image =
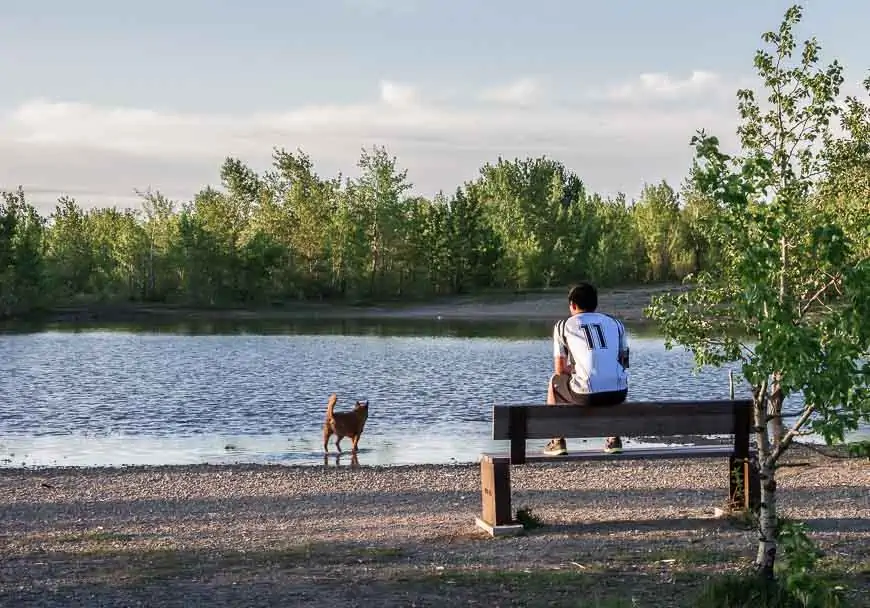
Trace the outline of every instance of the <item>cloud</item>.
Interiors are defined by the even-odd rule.
[[[417,92],[413,87],[389,81],[382,81],[380,84],[382,101],[389,105],[398,107],[414,105],[418,100]]]
[[[483,101],[487,101],[505,104],[522,105],[528,105],[538,100],[541,92],[541,88],[539,84],[535,79],[529,78],[523,78],[507,85],[486,89],[480,93],[480,97]]]
[[[662,179],[677,182],[685,175],[691,160],[690,137],[702,127],[728,141],[737,123],[733,103],[687,104],[673,92],[707,85],[712,79],[697,75],[686,82],[664,77],[635,79],[625,85],[660,95],[648,102],[636,97],[602,103],[587,99],[572,103],[541,100],[540,90],[532,79],[521,79],[499,89],[465,93],[466,99],[437,99],[410,85],[387,80],[379,82],[378,99],[353,103],[304,105],[279,112],[253,112],[241,114],[165,112],[147,108],[117,107],[34,98],[0,116],[0,189],[29,184],[38,190],[42,207],[51,209],[56,192],[82,191],[81,202],[99,199],[101,205],[115,196],[119,205],[128,204],[135,189],[156,188],[181,199],[190,198],[201,186],[217,182],[220,162],[228,155],[240,157],[258,171],[268,167],[274,147],[301,148],[312,156],[321,175],[353,175],[361,146],[385,145],[408,170],[416,191],[430,196],[440,189],[447,191],[476,176],[480,165],[504,157],[547,155],[564,161],[596,192],[637,194],[643,182]]]
[[[654,99],[661,99],[672,100],[682,98],[688,98],[705,94],[721,92],[727,84],[717,73],[701,70],[695,70],[687,77],[682,79],[673,77],[666,73],[657,72],[640,74],[638,78],[632,81],[613,86],[606,89],[604,95],[608,99],[622,101],[637,99],[645,100]],[[732,88],[727,88],[728,92],[733,92]]]

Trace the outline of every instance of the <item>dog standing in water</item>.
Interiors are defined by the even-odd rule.
[[[342,453],[340,442],[343,437],[350,437],[352,441],[352,453],[357,454],[359,440],[363,432],[368,415],[369,404],[367,400],[365,402],[357,401],[352,411],[335,413],[334,409],[337,402],[337,396],[334,392],[329,397],[326,414],[326,419],[323,426],[323,452],[328,453],[328,442],[331,435],[336,435],[335,445],[339,453]]]

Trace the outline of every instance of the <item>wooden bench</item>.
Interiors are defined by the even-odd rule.
[[[568,405],[493,405],[493,440],[510,440],[510,453],[485,453],[481,455],[482,516],[476,519],[476,524],[494,536],[521,532],[523,526],[514,519],[511,504],[510,466],[546,462],[558,463],[589,460],[644,459],[728,458],[729,496],[732,509],[757,509],[760,493],[756,450],[750,448],[750,432],[752,424],[752,402],[748,400],[711,401],[627,402],[614,406],[588,407]],[[728,445],[634,448],[624,448],[623,453],[609,454],[601,450],[571,450],[564,456],[547,456],[542,453],[526,454],[526,441],[532,439],[605,437],[614,435],[622,437],[644,436],[675,437],[690,435],[733,435],[733,442]]]

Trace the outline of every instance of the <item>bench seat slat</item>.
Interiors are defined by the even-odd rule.
[[[526,439],[545,439],[558,436],[569,438],[603,437],[615,435],[624,436],[666,436],[734,434],[735,408],[752,406],[750,401],[716,401],[626,402],[618,405],[592,407],[568,405],[493,405],[493,440],[510,440],[509,425],[510,410],[520,407],[525,410],[527,432]]]
[[[570,451],[567,455],[553,456],[532,453],[526,455],[526,463],[586,461],[640,459],[677,459],[700,458],[729,457],[733,452],[733,445],[706,445],[699,446],[656,447],[642,448],[625,448],[622,453],[616,454],[605,453],[602,449]],[[510,453],[483,453],[480,459],[495,462],[510,462]]]

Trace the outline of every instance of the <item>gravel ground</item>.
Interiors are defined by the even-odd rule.
[[[727,490],[726,461],[621,461],[516,467],[512,470],[515,508],[529,507],[546,525],[518,538],[490,539],[473,526],[480,509],[479,471],[476,466],[351,467],[219,466],[142,467],[118,469],[0,469],[0,606],[244,606],[577,605],[578,597],[635,598],[641,606],[678,605],[712,573],[733,569],[752,558],[755,533],[736,522],[714,517],[713,508],[721,506]],[[807,521],[829,562],[848,575],[854,597],[870,597],[870,465],[866,460],[826,458],[808,450],[796,450],[789,459],[796,464],[778,473],[782,514]]]

